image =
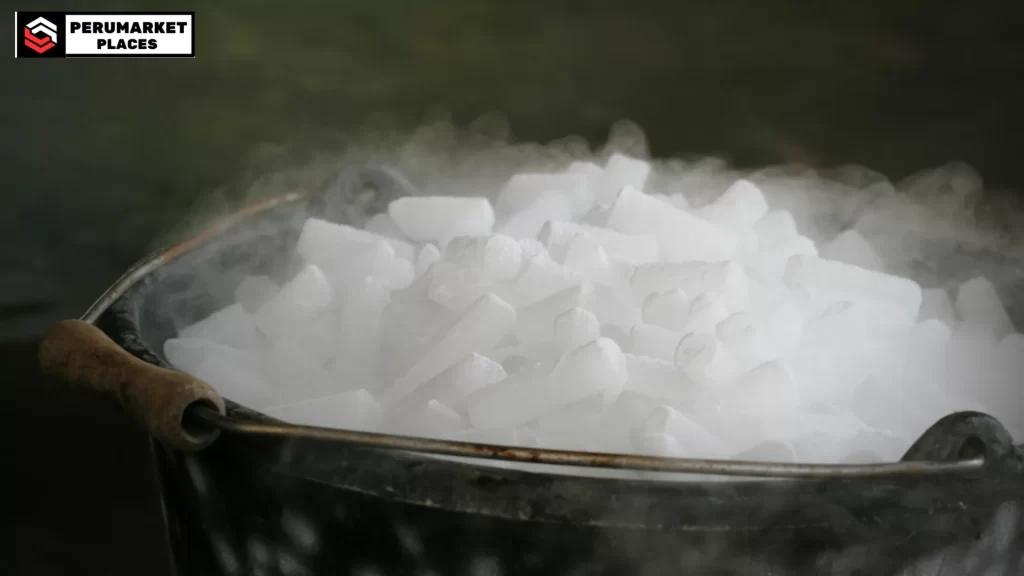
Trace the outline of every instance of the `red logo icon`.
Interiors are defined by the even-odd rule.
[[[55,25],[44,18],[40,17],[25,26],[24,31],[25,40],[24,41],[25,46],[40,54],[44,53],[55,46],[58,40],[58,37]]]

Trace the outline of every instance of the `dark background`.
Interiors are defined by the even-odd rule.
[[[895,178],[958,159],[973,165],[991,188],[1024,189],[1020,145],[1024,129],[1024,47],[1019,10],[1011,0],[714,1],[614,2],[605,0],[548,2],[478,0],[295,2],[225,1],[162,3],[160,10],[196,10],[196,60],[14,60],[11,53],[0,60],[0,173],[4,207],[0,221],[0,335],[7,374],[3,403],[15,465],[3,467],[14,480],[14,571],[29,574],[158,574],[166,571],[156,487],[149,473],[145,438],[113,408],[40,379],[34,372],[34,346],[43,329],[57,319],[79,315],[103,289],[185,217],[192,206],[214,196],[229,204],[254,174],[301,161],[313,151],[340,146],[349,135],[379,128],[408,130],[440,115],[464,126],[486,113],[501,115],[519,140],[545,141],[577,133],[599,146],[613,122],[627,117],[643,127],[654,155],[717,154],[745,167],[792,161],[823,167],[849,163],[864,164]],[[13,10],[145,10],[149,3],[100,1],[8,5]]]

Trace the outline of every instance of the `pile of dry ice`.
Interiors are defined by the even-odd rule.
[[[501,189],[472,196],[402,197],[360,229],[313,218],[305,222],[295,250],[304,265],[292,278],[247,277],[236,289],[237,302],[186,328],[165,344],[164,355],[175,367],[208,381],[227,398],[288,422],[489,443],[672,456],[815,462],[894,461],[934,420],[954,411],[974,409],[992,413],[1019,436],[1023,428],[1024,337],[1016,332],[992,284],[979,276],[953,290],[925,289],[908,278],[885,273],[880,256],[854,228],[821,245],[802,235],[789,211],[773,207],[757,184],[739,178],[714,200],[696,208],[684,193],[644,193],[651,163],[616,153],[603,165],[581,160],[556,173],[517,173]]]

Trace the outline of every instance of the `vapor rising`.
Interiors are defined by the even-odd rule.
[[[172,363],[209,381],[229,398],[288,421],[488,442],[603,451],[627,451],[680,456],[835,462],[895,460],[939,416],[972,408],[995,415],[1019,438],[1024,430],[1024,396],[1019,383],[1024,340],[1014,329],[1021,245],[1012,228],[1018,215],[985,199],[981,177],[964,164],[951,164],[896,183],[863,167],[845,167],[822,173],[793,165],[743,173],[714,158],[650,160],[641,130],[627,122],[615,126],[606,145],[596,152],[578,137],[543,145],[507,142],[507,129],[488,118],[469,131],[438,123],[406,135],[376,135],[342,151],[261,177],[244,195],[249,200],[293,191],[338,193],[338,174],[358,165],[387,166],[408,178],[424,200],[393,201],[372,217],[349,209],[339,227],[309,213],[289,265],[273,277],[254,275],[218,289],[239,301],[196,323],[211,311],[176,310],[179,333],[163,350]],[[226,283],[215,270],[197,270],[204,288]]]

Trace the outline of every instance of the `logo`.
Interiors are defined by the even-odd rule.
[[[27,47],[39,54],[42,54],[55,46],[58,40],[58,34],[56,29],[56,25],[40,16],[25,26],[24,31],[25,38],[24,42]]]
[[[42,12],[17,12],[16,17],[16,47],[15,54],[17,58],[64,58],[68,38],[65,27],[66,22],[64,13]]]
[[[88,13],[76,12],[16,12],[16,58],[58,58],[91,57],[118,58],[195,57],[195,12],[151,12],[135,13],[113,12]]]

